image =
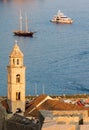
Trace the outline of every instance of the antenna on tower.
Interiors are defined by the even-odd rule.
[[[37,84],[35,84],[34,92],[37,97]]]
[[[44,83],[42,87],[43,91],[42,93],[44,94],[45,92],[45,90]]]

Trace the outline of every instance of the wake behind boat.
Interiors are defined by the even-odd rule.
[[[64,15],[64,13],[62,13],[59,9],[58,12],[55,16],[54,14],[54,18],[53,16],[52,20],[49,21],[56,23],[62,23],[69,24],[73,23],[73,20],[70,18]]]
[[[22,20],[21,9],[20,11],[20,30],[17,30],[13,31],[14,35],[27,37],[33,37],[33,34],[36,32],[30,32],[28,29],[28,20],[26,15],[26,30],[22,30]]]

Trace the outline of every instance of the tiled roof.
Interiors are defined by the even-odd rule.
[[[34,107],[35,109],[35,111],[31,113],[32,115],[32,116],[37,113],[38,113],[38,111],[36,107],[37,105],[47,97],[47,95],[42,95],[44,94],[41,95],[37,97],[28,104],[27,103],[25,114],[26,116],[30,114],[29,113]]]
[[[26,109],[25,114],[26,116],[30,116],[28,115],[33,116],[37,116],[40,109],[41,110],[89,110],[89,108],[85,108],[85,107],[72,104],[62,102],[58,100],[48,99],[50,98],[47,99],[46,97],[48,96],[46,95],[40,95],[40,96],[36,98],[31,102],[29,103],[29,107]],[[44,100],[44,102],[42,102],[43,100]],[[43,99],[45,99],[47,100],[45,100]],[[41,105],[38,105],[39,104]]]
[[[26,118],[23,116],[17,114],[13,114],[13,116],[7,120],[6,121],[6,125],[4,126],[8,129],[6,130],[40,130],[39,127],[40,129],[40,125],[38,120],[32,119],[31,120],[27,118]]]
[[[2,106],[6,109],[7,112],[9,110],[9,106],[8,105],[7,100],[2,100],[1,102]]]

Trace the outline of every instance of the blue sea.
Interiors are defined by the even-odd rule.
[[[12,49],[15,43],[15,40],[17,40],[21,50],[24,55],[24,64],[26,67],[26,95],[38,95],[44,93],[50,95],[74,94],[89,94],[89,0],[0,0],[0,95],[7,96],[7,65],[9,65],[9,56]],[[29,30],[36,32],[33,37],[34,38],[13,36],[13,31],[19,28],[19,14],[20,8],[22,9],[23,21],[23,29],[25,24],[24,17],[26,13],[28,17]],[[51,23],[50,21],[55,14],[56,14],[59,9],[66,15],[74,20],[73,24],[59,24]]]

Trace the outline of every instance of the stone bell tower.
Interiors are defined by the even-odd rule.
[[[8,102],[10,107],[10,111],[14,113],[14,111],[15,113],[17,109],[21,110],[23,113],[25,110],[25,66],[23,64],[23,54],[19,48],[19,47],[16,42],[15,44],[12,51],[11,52],[9,58],[9,65],[7,67],[8,75],[7,79],[8,83]]]

